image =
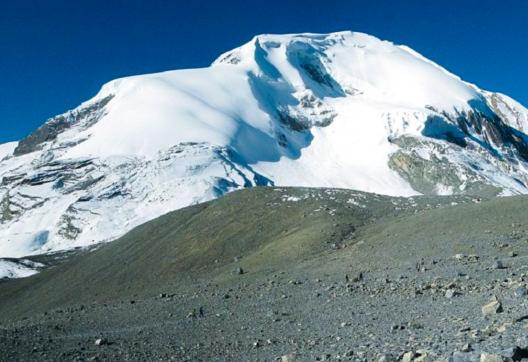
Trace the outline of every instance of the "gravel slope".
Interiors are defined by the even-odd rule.
[[[528,355],[528,299],[526,292],[528,245],[525,210],[528,200],[525,196],[481,200],[464,197],[434,197],[396,198],[342,190],[287,188],[258,188],[232,193],[219,200],[173,212],[137,228],[115,242],[75,255],[35,276],[0,283],[0,360],[109,360],[256,361],[287,360],[416,361],[480,361],[520,360]]]

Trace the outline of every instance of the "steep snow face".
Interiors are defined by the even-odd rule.
[[[258,36],[249,43],[223,56],[209,68],[175,71],[120,79],[105,86],[97,98],[114,96],[103,119],[85,132],[89,139],[70,150],[63,157],[108,156],[119,154],[151,157],[161,150],[182,142],[207,142],[212,144],[245,147],[244,154],[253,160],[275,159],[284,155],[284,151],[267,143],[269,137],[275,143],[277,125],[273,121],[273,111],[278,108],[293,114],[302,102],[316,106],[318,101],[323,102],[320,112],[332,113],[335,106],[348,105],[352,94],[362,104],[368,99],[379,110],[378,102],[390,108],[422,109],[426,104],[441,109],[469,109],[468,101],[481,97],[474,89],[442,69],[405,48],[400,48],[367,35],[352,33],[338,33],[329,35]],[[252,145],[250,155],[247,145],[249,141],[258,142]],[[321,116],[313,113],[315,125]],[[370,121],[357,120],[362,124]],[[234,65],[232,59],[239,59]]]
[[[235,189],[263,185],[319,186],[348,188],[391,195],[472,193],[485,194],[527,193],[528,110],[505,95],[483,91],[459,78],[405,46],[398,46],[362,33],[341,32],[325,34],[259,35],[244,45],[220,56],[210,67],[129,77],[108,82],[94,98],[71,111],[53,118],[22,141],[0,146],[0,256],[15,257],[88,245],[114,239],[139,224],[169,211],[214,198]]]

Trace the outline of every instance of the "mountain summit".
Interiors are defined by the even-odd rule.
[[[505,95],[484,91],[466,82],[412,50],[362,33],[339,32],[323,34],[260,35],[243,45],[220,56],[210,67],[128,77],[108,82],[96,96],[75,109],[50,119],[34,132],[18,142],[0,145],[0,257],[16,257],[89,245],[114,239],[134,227],[169,211],[214,198],[236,189],[262,185],[336,187],[400,196],[423,194],[451,194],[500,195],[528,193],[528,110]]]

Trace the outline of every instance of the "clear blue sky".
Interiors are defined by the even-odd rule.
[[[290,1],[286,0],[234,1],[89,0],[18,0],[0,2],[0,143],[21,138],[50,117],[72,108],[95,94],[102,84],[117,77],[172,69],[207,66],[216,56],[249,40],[253,35],[263,33],[324,32],[347,30],[366,32],[381,38],[408,45],[462,77],[486,89],[504,92],[528,106],[528,74],[527,70],[528,48],[528,1],[520,0],[348,0]]]

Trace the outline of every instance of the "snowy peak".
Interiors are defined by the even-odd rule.
[[[441,67],[430,61],[406,46],[397,46],[390,42],[380,40],[367,34],[346,32],[327,34],[261,35],[241,47],[222,55],[214,62],[213,66],[228,64],[240,67],[275,80],[281,79],[296,89],[300,87],[316,90],[320,87],[333,89],[337,93],[353,95],[359,92],[366,97],[383,102],[391,102],[396,105],[421,108],[427,105],[435,106],[466,107],[469,100],[479,98],[478,91]]]
[[[172,210],[211,199],[240,188],[264,185],[338,187],[398,196],[421,194],[471,194],[490,195],[528,193],[528,110],[505,95],[484,91],[466,82],[412,50],[362,33],[339,32],[327,34],[258,35],[245,44],[222,55],[209,67],[127,77],[107,83],[96,96],[73,110],[52,118],[20,142],[0,146],[0,257],[15,257],[87,245],[116,238],[137,225]]]

